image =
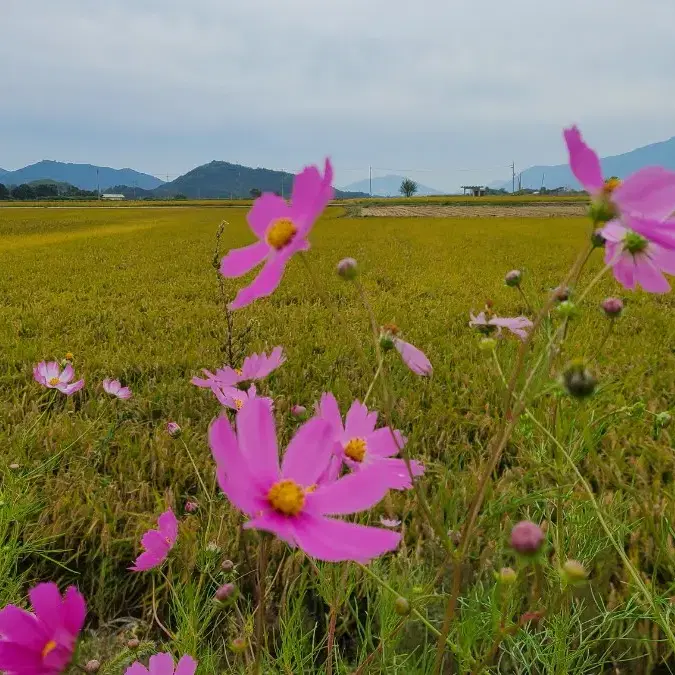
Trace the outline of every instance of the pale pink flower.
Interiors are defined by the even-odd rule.
[[[124,400],[128,399],[133,395],[129,387],[122,387],[119,380],[105,379],[102,384],[104,391],[109,394]]]
[[[33,370],[34,379],[39,383],[44,386],[51,389],[55,389],[69,396],[83,388],[84,384],[84,379],[71,383],[74,376],[74,370],[72,364],[69,363],[61,370],[59,363],[55,361],[49,362],[41,361]]]
[[[502,318],[494,316],[488,320],[485,312],[481,312],[476,316],[470,313],[471,321],[470,319],[469,326],[478,328],[483,333],[488,334],[496,330],[499,335],[501,335],[502,328],[505,328],[523,340],[527,339],[528,331],[533,325],[528,318],[523,316],[511,318]]]
[[[296,404],[292,406],[291,410],[291,414],[295,417],[302,417],[307,411],[306,407],[298,404]]]
[[[358,401],[353,402],[347,414],[344,426],[337,402],[333,394],[323,393],[319,405],[318,416],[329,423],[333,431],[333,451],[353,472],[376,470],[387,482],[389,488],[398,490],[411,488],[412,484],[409,471],[403,459],[393,457],[404,447],[406,440],[398,430],[392,432],[388,426],[376,430],[378,412],[369,412],[367,407]],[[411,466],[413,477],[424,474],[424,466],[413,459]],[[328,475],[329,480],[334,476]]]
[[[133,566],[128,569],[133,571],[146,571],[154,568],[162,564],[166,559],[168,554],[175,544],[178,533],[178,521],[172,510],[170,509],[160,515],[158,519],[158,528],[146,532],[141,539],[141,543],[145,551],[138,556]]]
[[[290,205],[283,199],[271,193],[265,193],[255,201],[247,217],[250,228],[258,238],[257,242],[246,247],[232,250],[222,259],[220,273],[227,278],[241,277],[263,262],[264,266],[250,285],[240,290],[229,308],[236,309],[246,306],[258,298],[269,296],[279,285],[287,262],[296,252],[309,250],[310,246],[307,235],[325,207],[333,197],[332,179],[333,171],[330,161],[326,158],[324,175],[314,166],[308,167],[295,177]]]
[[[150,657],[149,662],[149,669],[144,666],[139,662],[135,662],[125,671],[125,675],[194,675],[198,664],[190,655],[184,655],[176,665],[174,671],[174,662],[171,653],[159,653]]]
[[[422,351],[411,344],[397,337],[393,337],[394,345],[405,363],[411,371],[420,376],[430,376],[433,371],[430,361]]]
[[[276,346],[268,356],[264,352],[260,354],[255,353],[245,358],[240,369],[234,369],[229,366],[225,366],[214,373],[205,369],[202,371],[207,375],[206,379],[193,377],[191,382],[197,386],[206,388],[234,386],[242,382],[261,379],[267,376],[284,363],[286,359],[281,346]]]
[[[596,208],[601,207],[607,213],[603,220],[609,220],[600,232],[605,241],[605,262],[613,267],[614,276],[625,288],[634,289],[638,283],[648,292],[663,293],[670,290],[670,286],[663,273],[675,275],[675,220],[667,219],[675,210],[675,173],[660,167],[647,167],[639,170],[622,182],[615,180],[604,182],[600,162],[596,153],[586,145],[577,127],[572,127],[564,131],[572,172],[589,193]]]
[[[352,560],[364,563],[396,548],[401,534],[344,521],[330,517],[351,514],[368,509],[381,500],[388,490],[387,477],[378,471],[357,472],[327,484],[316,485],[332,454],[333,429],[325,420],[314,418],[300,427],[288,445],[280,467],[273,413],[262,399],[252,399],[238,412],[236,436],[228,418],[220,417],[212,423],[209,433],[209,442],[217,467],[217,476],[220,487],[234,505],[251,518],[243,527],[272,532],[292,547],[298,546],[308,555],[322,560],[334,562]]]
[[[86,612],[86,606],[84,598],[74,586],[70,586],[62,597],[56,584],[52,583],[40,583],[28,591],[34,614],[14,605],[7,605],[0,612],[0,670],[8,675],[56,675],[63,672],[70,662],[75,648],[78,635],[83,628]]]
[[[380,518],[380,522],[384,527],[391,528],[396,528],[400,526],[401,525],[401,521],[396,519],[390,519],[382,517]]]
[[[166,426],[166,431],[172,438],[176,438],[180,436],[182,430],[180,426],[175,422],[169,421]]]
[[[212,389],[213,393],[223,406],[239,411],[247,401],[256,398],[260,398],[271,408],[273,404],[272,398],[264,397],[258,397],[256,387],[252,384],[247,391],[234,387],[220,387],[214,386]]]

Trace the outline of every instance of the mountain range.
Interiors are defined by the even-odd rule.
[[[386,197],[397,196],[401,196],[400,189],[401,184],[405,177],[397,175],[385,175],[387,176],[375,177],[372,180],[372,192],[373,196],[381,196]],[[345,186],[344,190],[369,194],[371,188],[370,179],[364,179]],[[432,188],[422,185],[418,183],[416,195],[421,196],[438,195],[443,193]]]
[[[624,178],[641,168],[653,165],[658,165],[668,169],[675,170],[675,136],[668,140],[647,145],[622,154],[601,158],[601,166],[605,177],[615,176],[619,178]],[[522,172],[520,182],[522,188],[539,190],[542,186],[547,188],[566,187],[577,189],[581,187],[566,164],[548,166],[533,166]],[[488,186],[497,189],[504,188],[511,192],[512,181],[509,179],[504,181],[496,181]],[[516,178],[516,188],[519,182]]]

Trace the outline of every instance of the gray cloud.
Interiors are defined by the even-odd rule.
[[[508,175],[507,164],[514,159],[518,166],[564,161],[559,128],[577,120],[593,144],[606,155],[675,135],[675,93],[671,82],[675,48],[670,32],[675,24],[675,4],[670,0],[566,0],[565,4],[535,0],[484,0],[479,4],[465,0],[420,0],[414,4],[397,0],[248,0],[241,2],[222,0],[32,0],[5,0],[0,23],[0,62],[3,66],[3,99],[0,108],[0,167],[13,168],[44,158],[128,166],[156,173],[179,173],[214,158],[291,169],[333,154],[341,184],[364,176],[368,166],[425,169],[414,177],[438,187],[453,187],[466,176],[483,181]]]

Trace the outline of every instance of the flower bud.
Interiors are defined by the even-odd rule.
[[[655,418],[655,422],[658,427],[663,428],[669,426],[672,420],[670,413],[663,411],[665,412],[658,413]]]
[[[517,574],[515,570],[510,567],[504,567],[497,573],[495,573],[495,577],[499,583],[506,585],[510,585],[514,584],[517,580]]]
[[[608,318],[613,319],[619,317],[622,313],[624,307],[623,302],[621,299],[614,297],[609,297],[601,302],[601,307],[605,314]]]
[[[519,287],[522,279],[522,272],[519,270],[510,270],[505,276],[504,280],[506,285],[510,287]]]
[[[9,468],[13,470],[16,470],[20,468],[20,464],[16,463],[13,463],[9,465]]]
[[[74,356],[73,353],[69,352],[68,351],[65,355],[65,360],[71,362],[74,360]]]
[[[340,277],[345,280],[353,280],[357,277],[358,273],[357,262],[355,259],[349,257],[343,259],[338,263],[337,268],[337,272]]]
[[[394,337],[391,333],[386,331],[381,331],[379,339],[379,343],[382,350],[386,352],[394,349]]]
[[[223,602],[231,597],[234,593],[236,589],[235,585],[231,583],[226,583],[219,587],[215,593],[215,599],[220,602]]]
[[[224,572],[228,572],[233,570],[235,565],[234,565],[233,561],[229,560],[230,559],[225,559],[221,564],[221,568]]]
[[[598,228],[594,230],[591,236],[591,242],[594,248],[604,248],[606,241],[602,233],[602,228]]]
[[[395,610],[398,615],[402,616],[406,616],[410,613],[411,609],[409,601],[405,597],[399,596],[395,602]]]
[[[563,374],[562,381],[565,388],[570,395],[576,398],[585,398],[593,394],[597,385],[597,381],[593,374],[586,367],[582,360],[575,360],[569,364]]]
[[[197,511],[198,509],[198,504],[194,501],[187,500],[185,504],[184,508],[187,513],[193,513]]]
[[[574,303],[569,300],[565,300],[558,305],[556,309],[559,315],[565,318],[573,318],[578,315],[578,308]]]
[[[617,213],[611,203],[603,199],[599,200],[593,201],[589,207],[589,216],[595,224],[603,224],[615,218]]]
[[[555,300],[560,303],[568,301],[570,296],[570,291],[569,287],[565,286],[557,286],[553,291],[553,296]]]
[[[513,549],[522,555],[531,556],[537,553],[541,548],[545,538],[544,533],[539,526],[530,521],[521,521],[514,526],[511,532],[511,537],[510,542]]]
[[[173,438],[178,438],[182,431],[180,426],[176,423],[172,421],[169,421],[166,426],[166,429],[169,435]]]
[[[306,412],[306,407],[296,404],[291,409],[291,414],[295,417],[302,417]]]
[[[86,673],[97,673],[101,667],[101,663],[97,660],[94,659],[87,662],[84,668]]]
[[[140,640],[137,638],[132,638],[128,640],[126,644],[127,648],[133,650],[137,649],[140,645]]]
[[[233,639],[230,643],[230,648],[233,652],[237,653],[241,653],[245,651],[247,647],[247,643],[245,638],[240,637]]]
[[[497,341],[493,338],[482,338],[479,344],[479,350],[486,352],[491,352],[495,350],[497,345]]]
[[[560,571],[563,581],[570,585],[578,584],[586,580],[588,576],[588,573],[582,564],[575,560],[570,559],[564,563]]]

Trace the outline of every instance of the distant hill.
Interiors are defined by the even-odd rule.
[[[675,137],[668,140],[644,146],[623,154],[601,158],[601,164],[605,177],[616,176],[623,179],[637,170],[646,166],[658,165],[675,171]],[[579,189],[580,185],[571,172],[567,164],[551,166],[534,166],[522,172],[521,187],[538,190],[542,187],[542,176],[544,187],[551,188],[563,186]],[[509,179],[489,184],[494,188],[505,188],[510,191],[512,183]]]
[[[100,184],[101,191],[105,191],[109,186],[121,184],[134,185],[143,189],[151,190],[161,185],[162,181],[156,177],[129,169],[114,169],[107,167],[99,167],[88,164],[79,164],[65,163],[47,160],[36,163],[15,171],[9,171],[2,175],[2,181],[7,185],[17,185],[47,179],[57,182],[68,183],[84,190],[96,190]]]
[[[399,188],[406,176],[390,175],[372,178],[372,190],[374,196],[382,196],[386,197],[393,196],[401,196]],[[364,179],[347,185],[344,189],[348,191],[364,192],[368,194],[370,190],[370,183],[369,179]],[[418,190],[416,194],[422,196],[439,195],[443,193],[433,188],[428,187],[418,183]]]
[[[8,173],[7,171],[1,168],[0,169],[0,177],[1,177]]]
[[[126,199],[140,199],[155,198],[154,191],[150,190],[145,190],[134,186],[120,185],[114,185],[105,190],[106,193],[117,194],[123,194]]]
[[[181,193],[190,199],[229,198],[249,198],[253,189],[263,192],[277,192],[286,197],[290,197],[293,181],[293,174],[262,168],[253,168],[221,161],[214,161],[195,168],[171,182],[164,184],[153,190],[153,196],[169,198]],[[336,190],[336,198],[363,197],[365,193],[353,193]]]

